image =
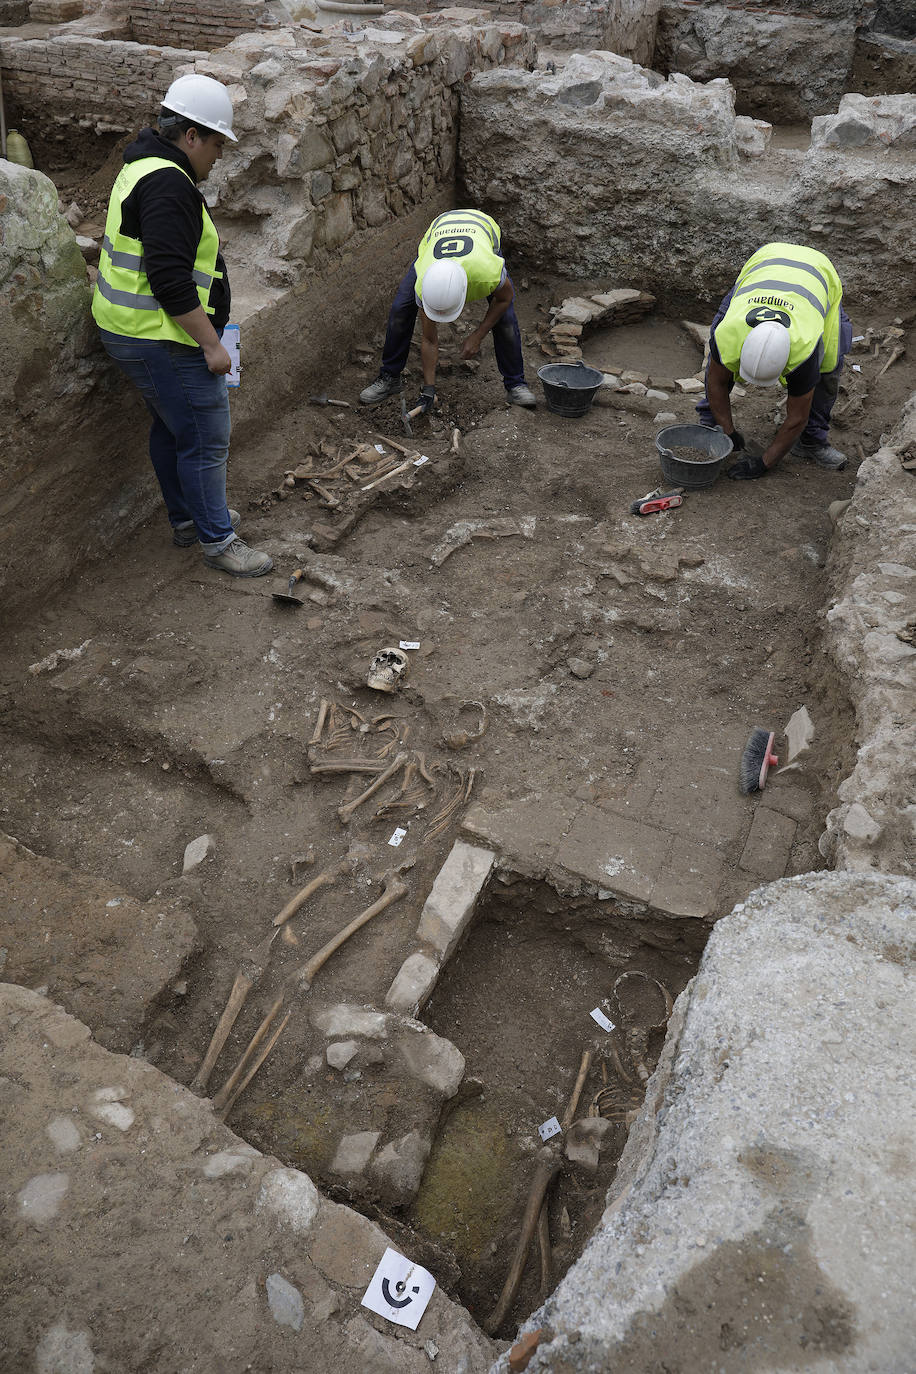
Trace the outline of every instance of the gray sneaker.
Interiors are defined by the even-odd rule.
[[[510,389],[507,389],[507,399],[510,404],[518,405],[528,408],[534,408],[537,404],[537,400],[534,394],[526,384],[520,384]]]
[[[273,568],[272,558],[267,553],[250,548],[236,536],[219,555],[204,555],[205,565],[238,577],[253,577],[265,574]]]
[[[377,379],[363,390],[360,394],[360,402],[364,405],[378,404],[390,396],[398,394],[403,390],[403,383],[400,378],[388,374],[380,373]]]
[[[809,461],[822,468],[837,471],[841,470],[846,466],[847,460],[846,455],[825,441],[809,441],[797,440],[791,450],[791,454]]]
[[[185,548],[190,547],[198,542],[196,528],[193,523],[188,526],[177,528],[173,527],[173,544],[178,547]],[[228,512],[231,526],[236,531],[240,524],[241,516],[239,512],[229,508]]]

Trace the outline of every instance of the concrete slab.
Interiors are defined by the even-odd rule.
[[[515,867],[527,876],[544,876],[555,859],[559,843],[570,827],[582,803],[570,797],[548,797],[534,796],[495,810],[476,805],[467,812],[462,823],[462,831],[511,859]]]
[[[730,871],[716,848],[679,835],[672,837],[651,894],[651,905],[657,909],[674,915],[710,919],[727,909],[719,900],[720,888]]]
[[[193,1368],[203,1374],[269,1369],[277,1374],[336,1369],[419,1372],[430,1365],[423,1345],[434,1342],[442,1368],[485,1374],[498,1349],[438,1287],[415,1333],[362,1310],[360,1300],[387,1245],[400,1250],[378,1226],[345,1207],[324,1200],[307,1176],[247,1146],[213,1115],[211,1106],[139,1059],[110,1054],[91,1040],[88,1029],[45,998],[16,985],[0,984],[0,1215],[5,1237],[0,1253],[0,1287],[4,1294],[4,1369],[45,1371],[138,1370],[161,1374]],[[121,1109],[116,1121],[99,1113],[102,1107]]]
[[[585,803],[575,818],[567,834],[557,847],[557,863],[568,871],[582,876],[602,888],[649,905],[655,884],[671,845],[671,836],[659,829],[629,818],[609,813]]]
[[[454,844],[445,862],[439,871],[423,908],[417,931],[418,939],[432,947],[443,962],[449,958],[459,943],[472,917],[477,900],[493,868],[496,858],[495,851],[458,840]]]

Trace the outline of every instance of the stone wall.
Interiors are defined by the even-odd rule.
[[[188,49],[217,49],[237,35],[255,30],[264,19],[269,17],[265,0],[196,0],[192,7],[182,0],[130,0],[130,23],[132,36],[138,43],[159,44]]]
[[[737,8],[720,4],[664,3],[659,16],[654,64],[661,72],[680,72],[702,81],[726,76],[736,89],[739,111],[775,123],[805,120],[834,108],[844,91],[853,60],[857,25],[854,17],[836,17],[827,21],[816,15]]]
[[[698,86],[682,75],[663,79],[612,55],[573,56],[558,75],[509,70],[480,74],[463,94],[460,154],[469,198],[487,203],[518,251],[543,269],[651,290],[669,310],[693,310],[704,299],[711,312],[745,258],[767,240],[803,241],[826,252],[837,265],[848,297],[896,311],[916,287],[916,249],[909,228],[916,210],[916,163],[904,148],[877,140],[873,157],[830,144],[818,129],[809,151],[766,150],[765,130],[735,116],[733,88],[721,80]]]
[[[577,50],[590,47],[605,48],[643,63],[650,63],[655,45],[657,21],[661,0],[482,0],[479,7],[491,14],[518,21],[528,27],[538,40],[556,50]]]

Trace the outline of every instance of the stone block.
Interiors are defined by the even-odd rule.
[[[329,1038],[346,1037],[353,1036],[378,1040],[386,1038],[388,1031],[389,1018],[383,1013],[372,1011],[350,1004],[341,1003],[312,1013],[310,1019],[312,1026]]]
[[[371,1167],[371,1172],[386,1195],[386,1200],[395,1205],[403,1205],[411,1201],[418,1191],[431,1147],[430,1142],[416,1132],[412,1132],[391,1142],[376,1154]]]
[[[594,1117],[577,1120],[569,1128],[564,1139],[564,1153],[569,1162],[580,1166],[588,1172],[594,1173],[598,1167],[602,1145],[605,1137],[612,1128],[613,1122],[602,1117]]]
[[[436,960],[425,954],[418,952],[409,956],[401,966],[386,995],[385,1004],[390,1010],[412,1017],[417,1015],[431,994],[438,978],[440,965]]]
[[[329,1066],[337,1070],[343,1070],[350,1062],[357,1053],[359,1047],[355,1039],[336,1042],[328,1046],[326,1052],[326,1060]]]
[[[400,1033],[394,1040],[394,1047],[408,1073],[445,1098],[451,1098],[457,1090],[464,1075],[465,1061],[459,1050],[449,1041],[431,1032],[411,1029]]]
[[[559,845],[581,805],[573,798],[536,795],[497,811],[490,811],[480,805],[472,806],[463,818],[462,829],[524,867],[527,871],[544,872],[553,860]]]
[[[215,852],[216,846],[215,838],[209,834],[204,834],[189,842],[184,851],[183,866],[182,872],[186,874],[196,868]]]
[[[771,880],[784,876],[788,865],[798,824],[793,819],[760,804],[755,811],[750,831],[740,859],[740,868],[760,878]]]
[[[379,1138],[380,1131],[365,1131],[350,1134],[341,1138],[330,1167],[332,1173],[346,1176],[363,1174]]]
[[[490,850],[460,840],[455,842],[449,855],[438,874],[422,911],[417,933],[419,939],[429,944],[444,962],[455,949],[472,917],[476,901],[493,868],[495,854]]]

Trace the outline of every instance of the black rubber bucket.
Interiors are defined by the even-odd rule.
[[[597,391],[603,382],[603,373],[579,361],[574,363],[565,363],[545,365],[539,369],[537,374],[543,388],[548,409],[564,417],[580,417],[587,412]]]
[[[732,442],[721,428],[710,428],[695,423],[665,428],[656,435],[656,445],[664,478],[672,485],[694,490],[709,487],[715,482],[732,450]],[[683,460],[670,451],[673,447],[695,450],[696,459]]]

